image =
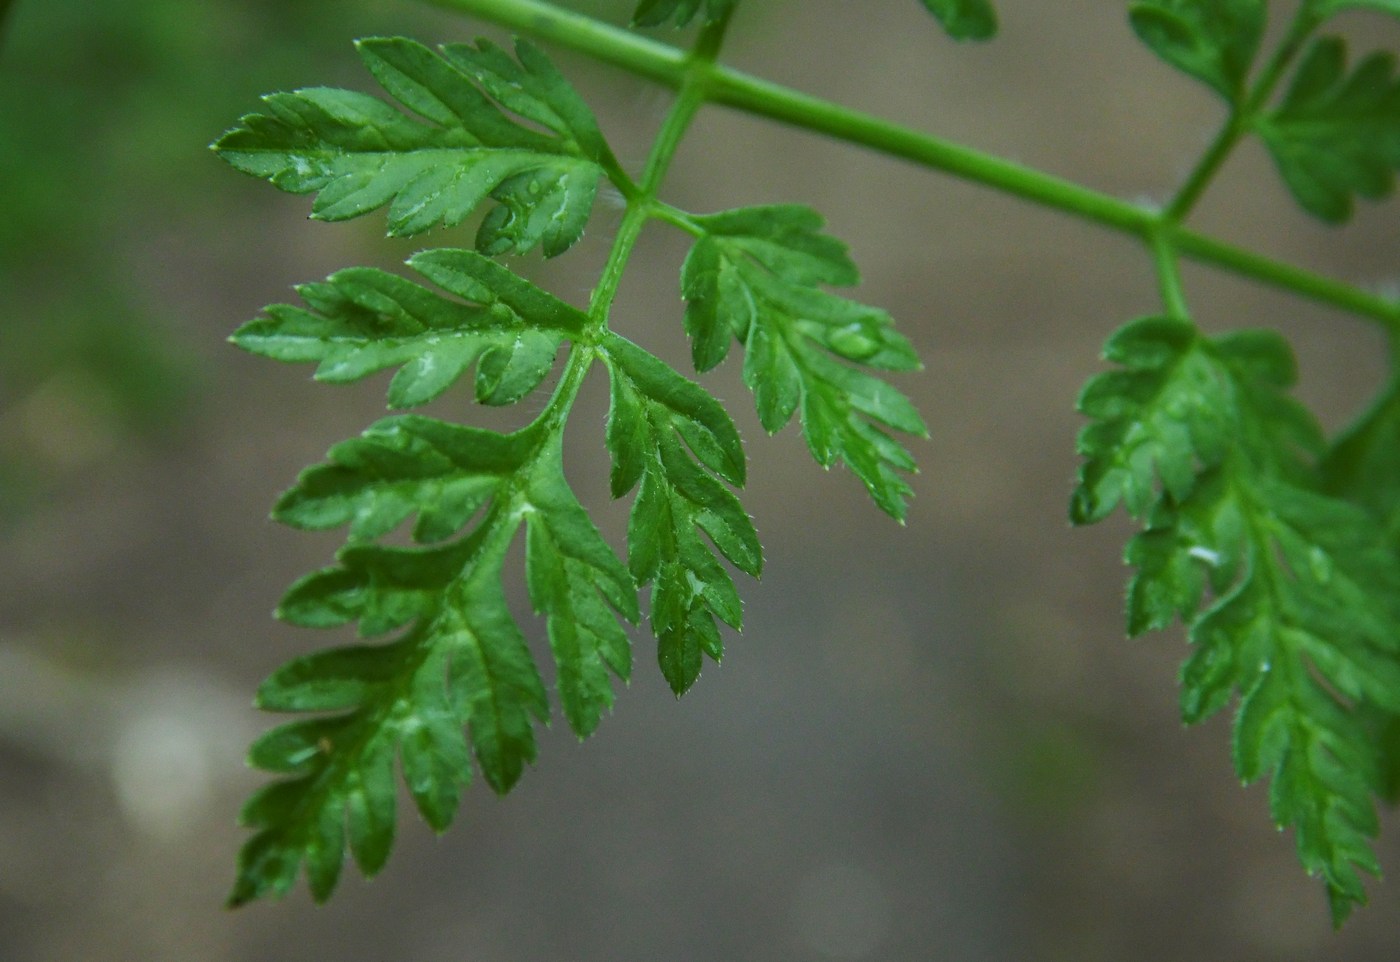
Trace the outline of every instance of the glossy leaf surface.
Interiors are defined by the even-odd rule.
[[[1128,591],[1128,627],[1134,635],[1184,620],[1194,650],[1181,671],[1182,715],[1197,723],[1239,697],[1234,733],[1235,768],[1246,783],[1268,777],[1272,818],[1281,827],[1293,827],[1303,867],[1323,878],[1337,923],[1366,898],[1360,873],[1379,872],[1371,841],[1379,829],[1372,797],[1384,787],[1382,760],[1368,728],[1375,713],[1400,712],[1400,561],[1371,512],[1323,490],[1311,465],[1322,449],[1320,433],[1308,413],[1287,395],[1295,376],[1290,349],[1275,335],[1251,331],[1205,339],[1186,321],[1153,319],[1136,323],[1113,337],[1107,355],[1122,367],[1091,381],[1080,407],[1096,420],[1081,433],[1080,448],[1086,459],[1071,513],[1077,522],[1099,520],[1121,500],[1131,513],[1147,516],[1147,529],[1128,544],[1127,559],[1136,569]]]
[[[677,695],[686,692],[700,675],[704,655],[718,661],[724,650],[717,620],[737,630],[742,626],[742,605],[734,583],[719,557],[755,578],[762,567],[762,553],[755,528],[728,485],[742,486],[746,471],[740,438],[724,409],[707,392],[640,348],[615,335],[607,340],[605,357],[611,377],[611,397],[606,438],[612,458],[612,492],[619,498],[640,485],[628,526],[629,565],[638,585],[652,584],[650,616],[662,672]]]
[[[550,371],[562,340],[579,335],[587,319],[581,312],[478,253],[463,250],[441,249],[420,252],[409,260],[409,266],[457,299],[445,297],[399,276],[371,268],[351,268],[334,274],[324,282],[297,288],[307,307],[276,304],[265,309],[266,316],[242,326],[230,339],[242,349],[284,362],[317,362],[316,379],[336,383],[355,381],[386,368],[399,368],[388,389],[389,405],[398,408],[420,405],[437,397],[476,364],[475,395],[481,403],[511,404],[535,389]]]
[[[742,208],[694,218],[703,231],[683,265],[682,290],[687,303],[686,322],[696,369],[704,372],[722,361],[736,338],[745,348],[743,378],[754,394],[760,420],[767,431],[775,434],[798,412],[809,449],[824,468],[842,461],[860,478],[879,508],[902,521],[911,489],[901,472],[915,471],[915,460],[887,430],[927,436],[921,417],[903,394],[867,370],[908,371],[920,367],[916,353],[885,312],[826,292],[821,285],[854,285],[859,276],[842,243],[819,232],[823,222],[813,210],[796,206]]]
[[[443,46],[437,52],[405,38],[374,38],[357,43],[363,62],[381,85],[411,116],[376,98],[344,89],[314,88],[265,96],[266,113],[247,115],[213,147],[231,165],[295,194],[316,193],[311,216],[332,221],[358,217],[387,205],[389,233],[413,236],[437,225],[455,226],[482,206],[490,207],[477,232],[476,247],[487,254],[523,253],[540,246],[547,257],[562,253],[582,235],[604,167],[615,164],[590,110],[539,50],[523,40],[516,44],[517,60],[488,41]]]

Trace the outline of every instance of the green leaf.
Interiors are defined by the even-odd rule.
[[[299,286],[306,308],[283,304],[267,307],[264,317],[242,326],[230,340],[249,352],[287,362],[317,362],[316,379],[336,383],[351,382],[386,368],[400,366],[388,389],[389,406],[401,408],[425,404],[446,390],[472,365],[477,363],[476,398],[485,404],[510,404],[536,388],[552,367],[562,340],[580,335],[587,316],[482,255],[466,250],[441,249],[421,252],[408,260],[410,267],[462,301],[446,298],[399,276],[372,268],[352,268],[332,274],[325,282]]]
[[[859,277],[842,244],[819,233],[822,221],[814,211],[793,205],[741,209],[693,218],[704,232],[687,257],[682,272],[682,293],[687,302],[685,321],[697,370],[705,371],[723,361],[734,338],[746,347],[743,376],[753,393],[764,429],[776,434],[798,411],[810,452],[824,468],[842,460],[857,474],[881,510],[902,521],[911,489],[900,472],[916,470],[914,459],[885,429],[926,436],[926,427],[911,402],[890,385],[860,368],[907,372],[921,367],[916,354],[883,311],[827,293],[817,285],[854,285]]]
[[[715,553],[753,577],[761,573],[762,555],[756,531],[735,495],[721,481],[740,487],[744,479],[744,457],[738,433],[720,404],[696,384],[685,379],[656,358],[616,334],[608,336],[604,349],[612,386],[606,441],[613,458],[612,485],[614,497],[621,497],[640,484],[628,527],[629,565],[638,585],[652,584],[651,621],[662,671],[677,696],[687,691],[699,676],[705,654],[718,661],[723,653],[717,619],[738,630],[742,623],[742,606],[733,581]]]
[[[257,830],[242,849],[231,905],[289,891],[303,863],[314,898],[324,902],[338,881],[346,841],[365,875],[372,876],[383,866],[392,845],[396,817],[393,766],[396,755],[401,759],[406,783],[424,819],[438,832],[448,828],[471,772],[464,726],[470,726],[471,741],[488,783],[499,792],[507,791],[536,752],[531,721],[547,717],[547,703],[535,666],[507,610],[498,579],[504,549],[480,544],[470,571],[419,609],[419,621],[404,637],[390,644],[324,651],[293,662],[270,677],[259,690],[259,705],[272,711],[345,710],[343,714],[292,723],[265,734],[250,750],[250,762],[263,769],[295,777],[271,783],[252,797],[243,810],[241,823]],[[370,565],[347,568],[362,577],[359,607],[369,607],[377,587]]]
[[[1389,14],[1400,17],[1400,0],[1309,0],[1308,6],[1313,10],[1319,22],[1324,19],[1344,10],[1351,9],[1372,10]]]
[[[1260,442],[1286,449],[1318,450],[1321,434],[1309,415],[1283,393],[1296,379],[1295,363],[1287,343],[1269,332],[1241,332],[1212,339],[1201,337],[1189,322],[1156,316],[1133,322],[1112,335],[1103,356],[1122,367],[1094,376],[1079,395],[1078,410],[1093,420],[1081,430],[1076,447],[1083,460],[1070,511],[1072,522],[1085,525],[1105,518],[1121,502],[1130,515],[1144,519],[1154,507],[1161,491],[1178,502],[1188,496],[1202,470],[1217,464],[1230,449],[1240,443],[1237,409],[1240,392],[1247,389],[1262,415],[1250,426],[1267,434]]]
[[[442,46],[438,53],[405,38],[373,38],[357,42],[361,58],[382,87],[418,120],[369,95],[339,89],[313,88],[263,97],[267,113],[247,115],[212,146],[231,165],[293,193],[317,193],[311,216],[332,221],[357,217],[387,205],[389,234],[411,236],[438,225],[455,226],[480,206],[493,202],[477,233],[477,248],[487,254],[523,253],[540,245],[546,257],[562,253],[580,237],[588,218],[601,174],[617,167],[589,109],[539,50],[522,40],[516,42],[517,61],[487,40]]]
[[[1322,489],[1331,495],[1348,500],[1365,508],[1377,518],[1390,544],[1400,547],[1400,378],[1392,378],[1368,410],[1352,425],[1331,443],[1319,466]]]
[[[1145,0],[1130,5],[1129,20],[1136,35],[1167,63],[1211,87],[1236,107],[1242,103],[1245,82],[1258,50],[1266,19],[1266,3],[1262,0]]]
[[[919,0],[941,23],[947,33],[955,40],[986,40],[995,35],[998,26],[996,14],[989,0]]]
[[[522,519],[527,527],[526,571],[531,600],[546,619],[564,713],[579,736],[589,735],[612,702],[609,672],[625,680],[630,672],[630,644],[617,618],[640,619],[633,577],[602,539],[564,481],[559,433],[538,426],[507,436],[411,415],[388,419],[332,449],[328,462],[306,470],[277,506],[278,519],[309,529],[349,523],[352,542],[337,555],[337,565],[302,578],[287,591],[277,615],[307,628],[356,623],[365,638],[405,629],[398,638],[383,644],[333,648],[296,659],[273,674],[258,690],[258,707],[276,712],[332,712],[274,728],[252,746],[250,763],[285,777],[252,796],[242,821],[257,831],[244,847],[231,903],[286,893],[304,864],[314,898],[324,901],[338,881],[346,844],[367,876],[380,870],[394,836],[395,759],[422,816],[439,832],[449,825],[471,773],[469,745],[489,786],[506,793],[537,754],[533,726],[549,715],[539,671],[504,597],[503,562]],[[476,518],[466,535],[428,549],[361,543],[385,534],[415,512],[417,541],[450,538]]]
[[[1369,719],[1400,710],[1400,560],[1372,514],[1321,489],[1310,462],[1320,451],[1320,437],[1310,415],[1284,393],[1294,379],[1292,356],[1280,338],[1257,331],[1204,338],[1185,322],[1151,319],[1130,325],[1111,339],[1108,355],[1125,367],[1091,381],[1081,408],[1096,420],[1080,438],[1086,460],[1071,515],[1079,522],[1100,520],[1120,501],[1133,513],[1148,518],[1148,529],[1129,542],[1127,559],[1136,569],[1128,591],[1128,630],[1135,635],[1183,619],[1193,647],[1181,673],[1181,705],[1185,721],[1198,722],[1240,697],[1234,732],[1236,768],[1245,783],[1268,777],[1275,824],[1295,829],[1299,858],[1309,872],[1323,877],[1337,922],[1366,897],[1359,873],[1378,871],[1370,842],[1377,830],[1372,794],[1385,785]]]
[[[1348,75],[1345,42],[1336,36],[1317,39],[1308,50],[1279,106],[1256,120],[1256,126],[1289,189],[1302,208],[1328,223],[1342,223],[1351,217],[1355,194],[1374,201],[1388,196],[1393,188],[1395,169],[1400,168],[1400,83],[1395,76],[1395,56],[1381,51],[1364,58]]]
[[[703,21],[707,23],[716,22],[729,13],[738,0],[639,0],[631,20],[633,27],[651,27],[663,25],[672,20],[677,28],[686,26],[703,10]]]
[[[351,541],[373,540],[388,533],[417,511],[414,539],[420,542],[439,541],[456,534],[496,492],[505,477],[518,468],[524,459],[520,439],[418,416],[400,416],[379,421],[357,438],[332,446],[328,463],[308,468],[279,500],[273,512],[274,519],[309,531],[349,524]]]
[[[630,642],[613,611],[635,623],[640,616],[636,591],[631,575],[603,540],[563,478],[561,460],[557,455],[541,459],[529,479],[526,495],[528,503],[527,580],[534,609],[548,615],[548,633],[558,672],[558,686],[564,711],[572,728],[581,738],[591,734],[613,702],[608,670],[625,681],[631,674]]]

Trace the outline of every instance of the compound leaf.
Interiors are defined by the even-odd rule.
[[[369,95],[339,89],[313,88],[264,96],[267,113],[247,115],[213,146],[234,167],[293,193],[317,193],[311,216],[332,221],[357,217],[387,205],[389,234],[411,236],[437,225],[457,225],[479,207],[494,200],[477,233],[477,248],[487,254],[523,253],[539,245],[546,257],[562,253],[580,237],[589,216],[601,174],[617,167],[589,109],[539,50],[523,40],[516,42],[517,61],[487,40],[442,46],[439,53],[406,38],[373,38],[357,42],[362,60],[384,89],[418,120]]]
[[[919,0],[923,5],[938,20],[950,37],[956,40],[986,40],[995,35],[998,26],[996,13],[989,0]]]
[[[738,0],[640,0],[633,14],[631,23],[635,27],[648,27],[661,26],[673,20],[676,27],[684,27],[703,11],[703,21],[707,23],[716,22],[729,13]]]
[[[1129,11],[1130,23],[1136,35],[1164,61],[1213,88],[1232,104],[1239,105],[1242,100],[1245,81],[1257,53],[1265,25],[1266,7],[1264,0],[1146,0],[1131,4]]]
[[[236,345],[257,354],[286,362],[317,362],[316,379],[337,383],[351,382],[388,367],[401,366],[387,390],[390,407],[421,406],[439,395],[476,363],[476,399],[489,404],[511,404],[537,387],[552,368],[561,341],[578,335],[586,321],[585,315],[475,251],[440,249],[416,253],[407,264],[461,301],[449,299],[396,275],[370,268],[353,268],[334,273],[325,282],[299,286],[306,308],[283,304],[267,307],[266,316],[244,325],[230,338]]]
[[[1335,36],[1315,40],[1303,59],[1280,105],[1257,120],[1256,126],[1289,189],[1302,208],[1328,223],[1344,223],[1352,214],[1355,194],[1373,201],[1387,196],[1393,189],[1394,170],[1400,167],[1400,83],[1395,76],[1395,57],[1387,52],[1372,53],[1347,73],[1345,41]]]
[[[858,282],[857,272],[841,243],[819,233],[822,221],[814,211],[800,206],[772,206],[741,209],[693,218],[702,232],[682,267],[682,293],[687,302],[685,321],[696,369],[704,372],[723,361],[734,338],[745,346],[744,380],[754,393],[760,421],[771,434],[781,429],[798,411],[810,452],[824,468],[842,460],[857,474],[881,510],[902,521],[911,489],[900,472],[916,470],[914,459],[885,429],[926,436],[926,427],[911,403],[898,390],[860,368],[907,372],[921,367],[916,354],[885,312],[820,290],[818,284],[847,285]]]
[[[1268,777],[1273,820],[1295,829],[1299,857],[1307,871],[1323,877],[1336,923],[1366,898],[1360,872],[1378,872],[1370,841],[1378,831],[1372,795],[1386,787],[1383,765],[1369,730],[1400,709],[1400,561],[1371,512],[1324,490],[1309,462],[1320,452],[1320,435],[1309,414],[1284,393],[1294,380],[1291,353],[1277,336],[1252,331],[1205,339],[1184,321],[1149,320],[1131,325],[1111,340],[1109,355],[1125,368],[1090,382],[1083,410],[1096,420],[1080,438],[1086,459],[1071,515],[1080,523],[1101,519],[1120,501],[1149,524],[1128,546],[1127,559],[1136,569],[1128,592],[1128,626],[1133,635],[1183,619],[1193,647],[1180,675],[1183,718],[1195,723],[1240,697],[1234,730],[1236,768],[1245,783]]]
[[[717,619],[738,630],[742,623],[742,606],[733,581],[715,552],[755,578],[762,568],[761,548],[752,522],[724,481],[739,487],[744,481],[744,458],[739,436],[723,407],[704,390],[640,348],[617,335],[609,335],[604,347],[612,388],[606,440],[613,459],[612,491],[619,498],[640,484],[628,527],[629,565],[638,585],[652,584],[651,617],[662,673],[678,696],[697,680],[705,654],[718,661],[723,652]]]
[[[616,617],[639,620],[636,590],[630,574],[601,538],[563,479],[560,433],[535,426],[507,436],[412,415],[383,420],[357,438],[332,447],[328,462],[306,470],[276,506],[279,519],[306,529],[349,524],[351,543],[339,552],[336,565],[298,580],[286,593],[277,615],[292,624],[324,628],[355,622],[365,638],[405,629],[394,641],[324,650],[295,660],[273,674],[259,689],[257,705],[272,712],[325,713],[275,728],[257,741],[249,752],[252,765],[285,777],[257,792],[244,809],[243,822],[257,831],[242,850],[232,904],[287,892],[304,864],[313,897],[323,901],[337,884],[346,845],[367,877],[381,869],[392,845],[395,821],[395,759],[422,816],[437,831],[448,827],[471,772],[470,752],[493,790],[506,793],[537,754],[533,725],[548,718],[548,703],[538,669],[503,595],[502,568],[520,521],[527,525],[527,584],[536,609],[546,614],[562,705],[571,726],[581,737],[591,733],[613,699],[608,672],[626,680],[630,671],[630,644]],[[438,541],[467,533],[429,548],[400,548],[368,543],[416,513],[415,540]]]

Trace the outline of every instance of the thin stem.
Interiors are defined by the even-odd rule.
[[[1159,230],[1152,233],[1149,241],[1157,274],[1162,300],[1168,316],[1178,320],[1190,321],[1190,313],[1186,303],[1178,259],[1178,253],[1167,230]]]
[[[1241,120],[1241,114],[1233,107],[1225,124],[1178,191],[1162,212],[1163,218],[1173,222],[1182,222],[1187,217],[1244,134],[1247,128]]]
[[[535,422],[550,437],[559,430],[598,352],[597,343],[608,330],[608,315],[627,263],[645,224],[655,211],[669,208],[656,202],[657,194],[678,148],[696,113],[705,101],[711,75],[729,20],[728,15],[702,30],[694,51],[685,61],[685,78],[678,97],[663,121],[645,163],[641,179],[627,198],[627,207],[597,285],[592,292],[588,309],[589,323],[583,339],[574,344],[559,384],[546,409]]]
[[[1239,95],[1231,105],[1229,117],[1217,136],[1163,212],[1163,217],[1179,223],[1187,217],[1235,147],[1249,130],[1254,119],[1266,105],[1287,69],[1301,49],[1302,45],[1317,26],[1317,17],[1306,3],[1299,8],[1284,38],[1261,70],[1253,87]]]
[[[606,328],[606,317],[617,290],[624,269],[646,220],[657,210],[670,208],[657,204],[657,194],[683,137],[706,98],[715,64],[729,20],[728,13],[717,22],[707,25],[699,36],[694,53],[686,59],[685,77],[678,96],[662,123],[645,163],[636,196],[628,198],[628,206],[598,284],[590,300],[589,314],[594,335],[599,336]]]
[[[709,100],[858,145],[1006,193],[1145,240],[1160,227],[1160,213],[1027,167],[718,65],[709,69]],[[687,56],[679,50],[539,0],[427,0],[436,5],[475,16],[581,53],[667,86],[680,88],[687,76]],[[1400,329],[1400,303],[1208,236],[1178,228],[1168,232],[1182,255],[1381,323],[1386,329]]]

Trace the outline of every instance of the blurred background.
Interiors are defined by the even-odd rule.
[[[289,629],[268,615],[290,580],[328,562],[340,536],[306,536],[263,520],[300,468],[383,414],[382,379],[347,387],[313,385],[308,370],[240,355],[225,336],[299,283],[356,263],[392,267],[420,246],[470,243],[465,230],[387,242],[378,217],[340,226],[306,222],[309,203],[234,173],[204,148],[266,91],[323,84],[375,89],[349,47],[352,37],[395,32],[443,42],[502,32],[404,0],[141,0],[135,3],[17,0],[0,52],[0,953],[4,962],[304,960],[558,962],[647,959],[1391,960],[1400,932],[1395,886],[1373,884],[1373,905],[1333,936],[1321,893],[1268,822],[1264,789],[1241,790],[1231,772],[1227,717],[1184,732],[1174,704],[1180,632],[1125,643],[1121,621],[1123,521],[1071,531],[1065,505],[1076,468],[1074,398],[1112,329],[1157,307],[1148,258],[1131,241],[922,170],[715,108],[701,114],[668,180],[667,199],[695,211],[785,200],[816,205],[865,270],[860,299],[889,309],[922,352],[928,369],[899,380],[931,424],[907,528],[879,515],[848,473],[816,469],[794,428],[767,439],[732,362],[705,379],[732,406],[752,458],[746,502],[767,546],[763,581],[744,583],[747,629],[681,702],[671,697],[640,635],[637,675],[596,737],[580,745],[560,722],[542,734],[540,762],[505,800],[474,784],[451,832],[437,839],[405,807],[395,856],[373,884],[349,870],[332,904],[316,909],[302,890],[282,903],[226,912],[242,798],[261,780],[241,763],[246,742],[272,721],[248,707],[256,682],[289,657],[346,638]],[[1211,136],[1221,114],[1209,91],[1170,72],[1132,38],[1119,2],[1000,0],[1002,36],[981,48],[949,44],[914,0],[746,0],[725,55],[737,67],[1132,198],[1164,200]],[[1323,229],[1293,210],[1260,147],[1245,146],[1203,202],[1196,226],[1341,278],[1380,287],[1397,281],[1395,206],[1365,209],[1345,233]],[[1381,342],[1361,322],[1210,271],[1187,268],[1190,300],[1206,328],[1271,325],[1293,337],[1303,366],[1302,395],[1333,429],[1367,399],[1381,373]],[[677,278],[685,240],[659,224],[646,233],[615,312],[615,327],[679,365],[686,361]],[[622,74],[555,51],[628,164],[640,162],[669,95]],[[591,382],[571,429],[570,478],[616,544],[627,507],[608,503],[601,433],[606,391]],[[603,203],[582,246],[553,263],[529,257],[512,266],[569,300],[585,301],[619,216]],[[1400,40],[1389,24],[1361,16],[1340,25],[1367,46]],[[627,0],[574,0],[568,5],[620,23]],[[457,391],[434,412],[485,423]],[[1381,862],[1400,872],[1395,819],[1388,817]]]

